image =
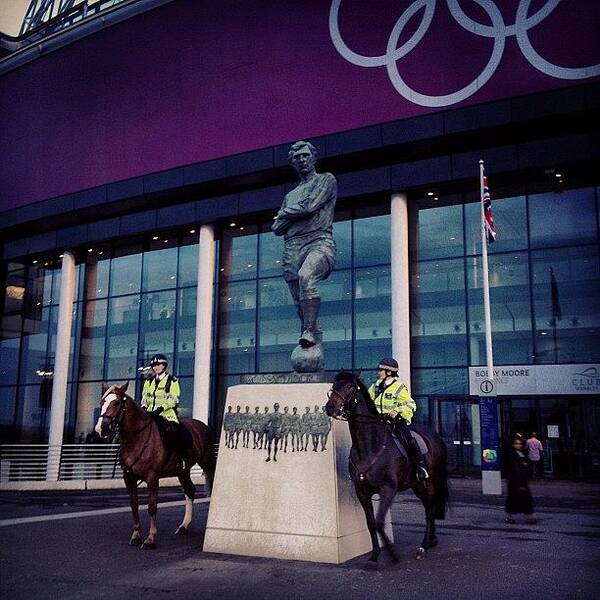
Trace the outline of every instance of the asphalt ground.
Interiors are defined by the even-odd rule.
[[[185,538],[171,535],[183,516],[182,492],[174,487],[160,490],[158,549],[146,552],[129,546],[130,528],[127,495],[124,490],[73,492],[0,492],[0,597],[5,600],[60,598],[65,600],[159,598],[180,600],[206,598],[292,599],[441,598],[495,599],[526,595],[532,598],[598,598],[600,582],[600,485],[565,482],[535,482],[532,486],[539,524],[529,527],[522,518],[514,525],[503,524],[503,498],[482,496],[477,480],[451,480],[452,507],[446,520],[438,523],[439,545],[422,561],[414,560],[414,551],[423,536],[423,510],[410,492],[399,495],[391,511],[396,547],[402,559],[395,565],[383,552],[379,572],[365,571],[366,555],[339,565],[245,557],[201,552],[209,504],[205,499],[196,504],[193,528]],[[146,490],[140,490],[140,502],[145,504]],[[147,517],[143,513],[142,525],[147,528]]]

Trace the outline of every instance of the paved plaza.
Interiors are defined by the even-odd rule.
[[[450,515],[439,527],[440,545],[423,561],[415,561],[412,555],[422,536],[422,508],[408,492],[398,496],[392,510],[394,533],[401,561],[394,565],[384,554],[378,573],[364,570],[365,557],[359,557],[340,566],[203,553],[201,547],[208,509],[206,498],[197,502],[193,529],[187,537],[177,538],[172,535],[182,516],[181,493],[175,488],[163,489],[160,496],[158,549],[146,552],[128,546],[130,518],[125,490],[74,492],[1,492],[0,548],[1,596],[7,600],[56,598],[69,599],[195,598],[307,599],[314,598],[503,598],[526,595],[535,598],[593,598],[600,582],[600,485],[565,482],[540,482],[532,484],[539,521],[534,527],[520,522],[509,527],[503,523],[502,497],[482,497],[478,480],[452,480],[452,504]]]

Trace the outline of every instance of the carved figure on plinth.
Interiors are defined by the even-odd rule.
[[[291,146],[288,157],[300,178],[300,184],[285,196],[280,210],[276,216],[272,228],[274,234],[284,237],[284,250],[282,260],[283,272],[301,322],[301,333],[298,346],[292,353],[292,366],[296,372],[315,372],[323,370],[322,332],[318,324],[320,297],[317,284],[328,278],[335,264],[336,250],[332,229],[337,192],[337,181],[331,173],[316,173],[316,150],[310,142],[300,141]]]

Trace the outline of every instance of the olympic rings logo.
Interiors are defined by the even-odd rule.
[[[492,25],[481,24],[467,16],[460,5],[459,0],[445,0],[453,18],[462,28],[480,37],[492,38],[494,43],[490,58],[483,70],[472,82],[456,92],[438,96],[426,95],[413,90],[403,79],[398,70],[398,61],[414,49],[428,31],[435,12],[437,0],[415,0],[402,14],[393,28],[388,40],[385,54],[378,56],[365,56],[352,51],[342,39],[339,28],[339,13],[342,0],[332,0],[329,18],[329,29],[332,42],[341,56],[354,65],[371,68],[385,66],[391,82],[399,94],[409,101],[422,106],[433,107],[442,107],[458,103],[470,97],[485,85],[495,72],[502,58],[507,37],[515,35],[522,54],[533,67],[545,74],[555,78],[572,80],[590,78],[600,74],[600,64],[577,68],[562,67],[545,60],[533,47],[528,36],[528,31],[542,22],[559,4],[560,0],[550,0],[533,15],[528,16],[531,0],[520,0],[514,25],[506,25],[499,9],[493,0],[473,0],[489,15]],[[398,42],[406,25],[415,14],[424,8],[421,22],[413,35],[398,48]]]

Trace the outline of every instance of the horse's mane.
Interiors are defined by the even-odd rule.
[[[343,382],[348,381],[356,384],[363,397],[365,404],[371,413],[375,416],[381,416],[368,392],[368,387],[363,382],[358,375],[348,371],[340,371],[334,378],[334,382]]]

